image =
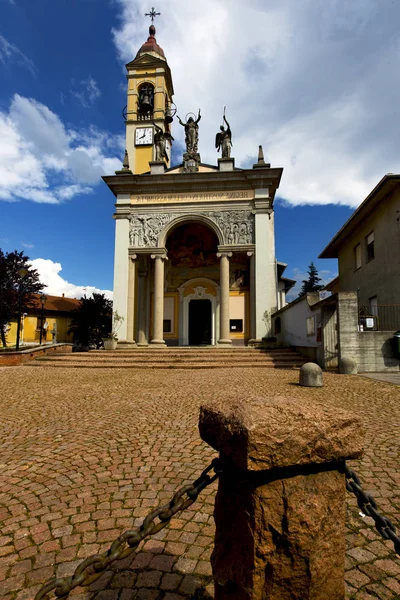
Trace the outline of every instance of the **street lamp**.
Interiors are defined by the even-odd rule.
[[[44,322],[44,311],[45,303],[47,299],[47,296],[44,294],[43,293],[40,297],[41,309],[41,319],[40,338],[40,345],[42,345],[43,330]]]
[[[23,267],[19,269],[18,268],[17,273],[19,277],[18,298],[18,318],[17,323],[16,346],[16,351],[20,350],[19,349],[20,336],[21,320],[22,299],[23,291],[23,280],[26,276],[28,274],[28,270]]]

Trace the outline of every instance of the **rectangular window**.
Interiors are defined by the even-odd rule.
[[[378,316],[378,305],[377,296],[374,296],[369,298],[370,310],[371,314],[375,316]]]
[[[313,316],[308,318],[307,318],[306,322],[307,336],[314,336],[315,334],[315,317]]]
[[[241,319],[231,319],[230,322],[230,332],[239,333],[243,332],[243,320]]]
[[[361,244],[357,244],[354,249],[354,266],[355,270],[359,269],[361,266]]]
[[[372,232],[366,237],[367,255],[367,261],[368,261],[374,258],[374,233]]]
[[[164,319],[163,322],[163,333],[171,333],[172,329],[171,328],[171,320],[169,319]]]

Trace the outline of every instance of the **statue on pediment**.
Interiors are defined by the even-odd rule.
[[[223,124],[220,127],[220,131],[216,135],[215,145],[217,152],[222,151],[222,158],[230,158],[232,143],[232,134],[229,123],[226,119],[225,115],[225,111],[226,107],[224,107],[223,121],[226,125],[226,130]]]

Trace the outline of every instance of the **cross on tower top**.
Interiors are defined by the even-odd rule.
[[[155,12],[155,8],[153,7],[152,7],[150,12],[149,13],[145,13],[145,16],[147,16],[151,17],[152,24],[154,22],[154,18],[157,16],[160,16],[161,13],[159,12]]]

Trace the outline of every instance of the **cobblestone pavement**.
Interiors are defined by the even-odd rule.
[[[295,397],[309,397],[355,411],[361,415],[366,429],[365,457],[350,464],[361,478],[367,491],[373,494],[382,510],[399,526],[400,522],[399,424],[400,420],[400,388],[362,377],[325,374],[325,387],[312,389],[297,387],[298,371],[235,368],[210,371],[143,371],[111,369],[98,370],[20,367],[0,369],[0,521],[0,597],[4,600],[30,600],[49,577],[71,574],[82,559],[95,552],[104,550],[117,535],[142,519],[157,503],[168,501],[174,490],[197,476],[215,453],[200,440],[197,429],[198,409],[203,400],[224,395],[246,398],[253,394],[266,396],[277,393]],[[204,491],[198,501],[167,528],[145,543],[136,555],[114,564],[90,589],[79,588],[69,597],[84,600],[182,600],[186,598],[210,598],[213,593],[210,564],[214,530],[212,515],[215,485]],[[346,570],[347,597],[359,600],[400,598],[400,560],[394,553],[391,543],[384,541],[372,527],[370,518],[360,518],[353,496],[348,497]]]

